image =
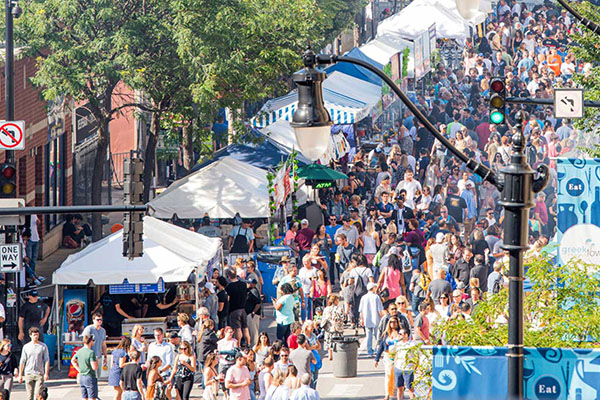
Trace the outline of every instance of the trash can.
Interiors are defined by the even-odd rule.
[[[342,378],[357,377],[357,365],[359,341],[353,337],[343,337],[341,338],[335,338],[332,340],[333,354],[333,375],[337,378]]]
[[[280,259],[284,256],[291,256],[292,252],[290,248],[286,246],[264,246],[262,250],[257,253],[257,265],[264,282],[262,291],[268,301],[270,301],[271,297],[276,298],[277,296],[277,288],[273,285],[272,281],[276,270],[280,264]]]

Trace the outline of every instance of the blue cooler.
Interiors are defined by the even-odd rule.
[[[262,276],[264,282],[262,291],[268,302],[272,297],[277,298],[277,289],[272,282],[276,269],[278,268],[280,259],[284,256],[292,257],[293,252],[288,246],[264,246],[262,250],[256,254],[257,264],[258,268]]]

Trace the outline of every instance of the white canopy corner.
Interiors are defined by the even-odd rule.
[[[269,216],[266,171],[228,156],[221,159],[173,183],[163,192],[149,203],[154,211],[154,216],[158,218],[171,218],[175,213],[181,219],[194,218],[201,218],[207,213],[212,218],[233,218],[238,211],[242,218],[252,218],[265,217]]]
[[[53,274],[52,281],[54,285],[87,285],[90,280],[98,285],[122,284],[126,280],[130,283],[155,283],[161,279],[165,282],[185,282],[196,269],[200,270],[208,265],[209,261],[218,255],[222,245],[220,238],[210,238],[146,215],[143,221],[144,233],[144,256],[130,260],[122,255],[123,244],[122,239],[122,230],[88,246],[79,252],[69,256]]]

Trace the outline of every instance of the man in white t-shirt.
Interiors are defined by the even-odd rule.
[[[414,173],[408,169],[405,173],[404,180],[399,183],[395,190],[396,197],[402,189],[406,190],[405,205],[413,210],[415,208],[414,199],[415,194],[417,190],[422,190],[421,185],[418,181],[414,180]]]
[[[312,299],[309,295],[313,280],[316,279],[317,273],[317,269],[312,263],[312,258],[310,254],[308,254],[303,257],[302,263],[304,264],[298,273],[298,278],[300,279],[305,298],[304,299],[305,308],[304,306],[301,311],[301,315],[302,319],[312,319],[311,313],[312,307]]]

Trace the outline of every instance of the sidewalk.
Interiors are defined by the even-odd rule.
[[[384,398],[384,373],[382,364],[376,370],[373,359],[365,358],[359,351],[358,368],[358,375],[354,378],[334,378],[333,373],[333,363],[324,358],[322,368],[319,373],[317,388],[321,399],[328,400],[339,400],[353,398],[364,400],[375,400]],[[79,388],[75,380],[67,377],[68,370],[64,366],[60,373],[55,368],[51,370],[50,381],[46,384],[49,389],[49,399],[57,399],[73,400],[81,398]],[[260,331],[266,331],[273,340],[275,338],[276,324],[273,317],[273,308],[268,304],[264,312],[265,317],[261,320]],[[115,390],[107,385],[106,380],[100,380],[99,385],[99,399],[108,400],[114,398]],[[26,400],[24,385],[16,383],[10,400]],[[191,396],[192,399],[201,399],[203,390],[194,385]],[[353,330],[346,333],[354,333]]]

